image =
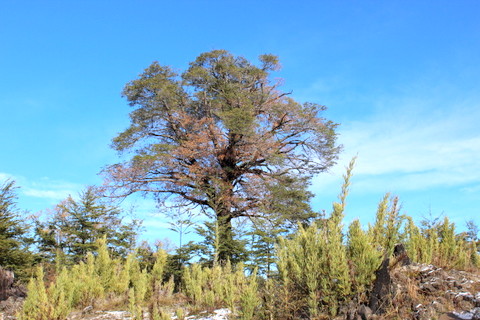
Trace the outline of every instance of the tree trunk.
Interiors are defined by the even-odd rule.
[[[232,261],[234,257],[233,258],[234,252],[234,243],[232,225],[232,217],[228,214],[221,215],[217,215],[218,233],[215,237],[218,237],[218,248],[216,248],[217,252],[218,262],[222,264],[226,263],[228,261]]]
[[[0,301],[6,300],[8,297],[8,292],[12,286],[14,281],[14,274],[12,271],[4,270],[1,266],[0,269]]]

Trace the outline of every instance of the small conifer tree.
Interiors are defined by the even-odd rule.
[[[424,255],[422,251],[425,250],[426,244],[424,238],[421,234],[420,229],[416,226],[411,217],[407,217],[407,222],[405,228],[404,235],[406,248],[410,259],[416,262],[424,262],[423,257]]]
[[[240,299],[240,320],[250,320],[254,319],[256,310],[257,310],[260,304],[260,300],[258,292],[257,273],[256,269],[250,276],[246,284],[244,289],[242,291]]]
[[[401,234],[400,230],[403,224],[405,217],[400,214],[400,206],[398,197],[392,197],[387,192],[380,202],[377,210],[375,224],[369,228],[369,233],[373,238],[375,245],[382,249],[385,256],[388,257],[392,254],[395,244],[399,243],[401,239]]]
[[[22,320],[53,320],[53,309],[49,301],[46,288],[44,282],[44,272],[42,267],[38,267],[36,271],[35,277],[31,278],[27,288],[28,295],[25,301],[22,309],[17,315],[17,319]]]
[[[103,238],[97,240],[97,245],[98,247],[97,252],[97,256],[95,259],[95,266],[96,272],[100,278],[101,283],[105,291],[109,292],[113,291],[114,284],[117,280],[115,277],[115,267],[114,262],[111,258],[107,245],[107,240],[105,235]]]
[[[438,232],[440,240],[439,247],[438,258],[439,256],[439,262],[442,266],[446,266],[453,260],[457,258],[455,255],[457,247],[457,243],[455,237],[455,228],[454,224],[449,221],[448,217],[445,217],[442,223],[439,225]]]
[[[375,272],[380,265],[382,257],[382,253],[375,248],[372,235],[371,235],[363,231],[358,220],[354,220],[349,226],[347,250],[349,259],[350,259],[353,268],[352,273],[353,277],[352,282],[352,288],[354,293],[359,294],[363,294],[373,282],[375,276]]]
[[[290,239],[280,238],[278,249],[278,260],[277,267],[287,294],[291,296],[286,302],[290,305],[297,303],[304,304],[297,309],[307,308],[309,317],[314,318],[321,313],[327,313],[334,316],[337,312],[338,302],[346,298],[350,293],[350,279],[346,247],[343,242],[342,223],[348,189],[355,160],[353,158],[347,169],[338,202],[333,204],[333,212],[325,223],[313,223],[307,227],[300,225],[297,233]],[[296,303],[292,297],[298,300]]]

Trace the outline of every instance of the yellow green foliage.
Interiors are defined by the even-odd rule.
[[[62,268],[50,286],[46,288],[44,281],[43,269],[39,268],[36,277],[32,278],[28,287],[28,295],[24,306],[19,315],[19,319],[30,320],[56,320],[64,319],[73,308],[81,308],[91,305],[95,307],[95,303],[103,298],[118,296],[127,298],[131,306],[135,306],[134,311],[138,314],[147,297],[152,292],[150,284],[151,276],[146,270],[140,271],[139,262],[134,253],[130,255],[123,264],[118,260],[112,260],[104,239],[99,241],[99,248],[95,257],[91,252],[87,254],[86,261],[73,265],[70,269]],[[173,281],[167,285],[170,293],[173,289]],[[161,274],[157,263],[156,275]],[[159,285],[163,284],[159,280]]]
[[[388,192],[379,203],[377,211],[375,224],[369,228],[369,233],[373,240],[375,245],[382,249],[385,256],[390,256],[393,252],[394,245],[401,241],[401,234],[400,230],[403,224],[405,217],[400,214],[400,206],[398,197],[391,197]]]
[[[47,293],[44,282],[44,273],[42,267],[38,267],[36,273],[35,277],[31,278],[29,283],[27,287],[28,293],[29,293],[25,301],[22,309],[17,315],[17,319],[22,320],[55,320],[59,318],[53,318],[53,307],[49,301]]]
[[[374,274],[380,265],[382,260],[382,253],[374,245],[373,236],[363,231],[358,220],[354,220],[349,227],[347,249],[348,257],[351,262],[352,286],[353,293],[361,294],[365,292],[373,282],[375,278]]]
[[[75,287],[73,285],[66,268],[63,268],[53,284],[50,287],[48,291],[49,297],[51,303],[54,307],[54,319],[64,319],[69,313],[72,309],[73,305],[73,300]]]
[[[115,266],[114,262],[111,258],[108,249],[106,236],[97,240],[98,249],[95,264],[95,270],[99,277],[102,283],[101,283],[103,287],[106,292],[111,292],[115,286],[115,282],[119,280],[116,277],[115,270]]]
[[[405,227],[405,241],[406,249],[410,258],[414,261],[424,263],[430,263],[432,254],[429,247],[429,243],[428,239],[423,236],[420,229],[416,226],[411,217],[407,217],[407,223]]]
[[[167,261],[167,256],[168,256],[166,251],[160,248],[155,254],[155,262],[153,268],[152,267],[151,277],[153,284],[156,282],[162,282],[163,280],[164,272]]]
[[[129,290],[131,279],[130,272],[131,266],[136,258],[134,253],[130,253],[122,264],[118,262],[116,268],[116,272],[118,275],[115,282],[113,287],[113,291],[118,294],[126,294]]]
[[[140,272],[138,277],[136,279],[132,284],[135,289],[136,299],[137,304],[141,304],[145,301],[147,293],[149,289],[148,283],[149,285],[150,276],[147,272],[146,269],[145,269]]]
[[[335,307],[338,301],[348,295],[350,291],[348,286],[349,280],[348,268],[346,258],[345,248],[340,241],[340,235],[332,236],[331,232],[325,228],[318,228],[315,223],[306,228],[299,226],[299,230],[292,239],[280,239],[278,247],[278,262],[277,266],[284,289],[285,299],[285,305],[297,309],[308,308],[310,317],[315,317],[324,311],[332,314],[336,313]],[[336,244],[331,241],[338,241]]]
[[[22,309],[17,315],[17,319],[28,320],[61,320],[65,319],[71,310],[72,297],[71,292],[71,286],[69,285],[65,270],[62,271],[56,282],[47,289],[45,285],[43,268],[38,266],[35,277],[31,279],[28,285],[28,295],[25,301]]]
[[[404,233],[405,243],[409,257],[415,262],[432,264],[446,268],[454,268],[461,269],[478,268],[478,255],[475,243],[471,241],[469,243],[462,234],[456,235],[455,230],[455,226],[446,216],[441,223],[437,223],[422,230],[414,224],[413,219],[407,216],[407,223]]]
[[[105,290],[99,275],[96,271],[95,258],[92,253],[87,253],[87,263],[81,262],[77,265],[73,266],[71,278],[75,286],[74,301],[74,305],[86,306],[93,305],[96,299],[103,297]]]
[[[205,267],[195,264],[184,269],[183,278],[183,284],[184,292],[191,301],[195,307],[204,308],[228,307],[233,311],[240,305],[240,312],[245,312],[247,318],[249,313],[248,308],[252,309],[258,299],[258,293],[256,287],[256,272],[247,278],[244,272],[244,264],[238,264],[234,269],[228,261],[224,266],[216,265],[211,268]]]
[[[476,246],[475,247],[471,249],[470,260],[471,263],[474,268],[480,268],[480,256],[477,251]]]
[[[129,309],[131,315],[131,319],[134,320],[142,320],[143,318],[143,313],[142,308],[140,304],[138,304],[137,299],[138,296],[136,292],[134,287],[130,288],[128,293]]]
[[[156,305],[155,304],[152,310],[151,319],[154,320],[169,320],[173,319],[171,317],[165,310],[161,308]],[[179,318],[177,317],[177,319],[181,319]]]
[[[177,308],[175,312],[175,314],[176,318],[180,320],[184,320],[185,318],[185,310],[182,308]]]
[[[351,283],[346,247],[343,243],[342,223],[351,175],[355,161],[353,158],[348,168],[339,198],[340,202],[333,204],[333,210],[329,219],[319,224],[315,223],[307,227],[300,225],[297,233],[290,239],[280,238],[277,250],[277,266],[284,289],[283,296],[285,307],[292,306],[291,313],[307,308],[309,317],[314,318],[321,313],[327,313],[334,316],[337,312],[338,302],[346,298],[351,293],[350,281]]]
[[[349,226],[347,235],[343,234],[343,220],[354,159],[347,169],[338,203],[334,202],[331,217],[305,225],[299,224],[297,232],[286,237],[278,239],[276,264],[278,272],[275,277],[264,279],[257,277],[256,271],[246,277],[244,264],[239,263],[234,268],[228,260],[223,266],[216,260],[211,268],[195,264],[183,269],[182,292],[195,309],[209,309],[227,307],[241,320],[266,319],[293,319],[304,318],[315,319],[332,318],[338,313],[339,305],[355,297],[361,303],[375,279],[375,273],[383,258],[391,255],[394,245],[400,241],[404,242],[409,256],[414,262],[431,263],[444,267],[464,269],[480,267],[480,259],[476,243],[465,235],[455,233],[455,225],[446,218],[422,228],[417,227],[411,218],[400,215],[398,199],[387,194],[378,205],[375,223],[365,232],[358,220],[354,220]],[[164,320],[172,318],[165,308],[171,300],[175,286],[173,275],[165,284],[164,281],[168,255],[162,248],[154,254],[155,261],[149,273],[147,267],[142,270],[140,260],[135,252],[128,255],[125,261],[112,260],[104,238],[99,240],[96,254],[89,253],[83,261],[69,268],[57,266],[55,279],[50,283],[45,284],[43,268],[39,268],[28,284],[28,294],[22,310],[17,315],[18,320],[64,320],[72,310],[95,304],[99,300],[119,296],[130,312],[132,319],[143,319],[143,309],[148,305],[152,320]],[[176,318],[180,320],[185,318],[187,308],[177,308]]]
[[[240,304],[239,319],[244,320],[250,320],[254,319],[255,313],[261,304],[261,300],[259,296],[258,288],[257,275],[256,269],[250,276],[244,286],[240,294]]]

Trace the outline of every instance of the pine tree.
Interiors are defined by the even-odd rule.
[[[302,309],[307,309],[310,318],[316,318],[321,313],[327,313],[333,316],[338,312],[338,303],[346,298],[350,293],[350,279],[346,248],[343,242],[342,223],[351,175],[354,166],[355,158],[350,162],[339,197],[340,201],[333,204],[333,210],[331,216],[325,221],[317,221],[306,227],[299,225],[299,229],[290,239],[280,238],[278,249],[278,258],[277,266],[284,291],[282,297],[285,301],[285,307],[299,305],[295,308]]]
[[[310,181],[313,175],[324,171],[334,164],[340,149],[336,144],[336,124],[321,117],[324,107],[314,103],[299,104],[280,90],[278,82],[269,75],[280,67],[277,56],[271,55],[260,55],[260,65],[256,66],[243,57],[235,56],[224,50],[216,50],[199,55],[181,75],[156,61],[142,73],[139,78],[128,83],[123,92],[125,97],[133,108],[130,126],[113,140],[113,146],[118,152],[130,155],[128,160],[111,166],[104,171],[113,192],[122,197],[137,192],[151,194],[163,205],[167,198],[176,198],[203,209],[202,213],[214,218],[219,226],[219,261],[233,260],[231,252],[225,250],[231,249],[233,222],[243,217],[250,218],[266,214],[263,210],[266,202],[272,201],[270,186],[285,183],[285,177],[293,173],[306,181]]]
[[[276,245],[278,242],[277,238],[287,231],[277,220],[271,220],[257,219],[253,221],[252,230],[248,233],[251,237],[250,250],[252,265],[257,268],[259,274],[270,277],[276,260],[275,249]]]
[[[33,264],[34,258],[32,254],[28,249],[27,226],[21,220],[19,211],[16,206],[17,199],[15,182],[10,179],[0,184],[0,266],[14,271],[16,275],[22,277],[26,275],[26,269]]]
[[[370,284],[372,284],[375,277],[375,272],[380,265],[382,257],[382,253],[375,248],[372,236],[362,230],[359,220],[354,220],[349,226],[347,250],[349,259],[352,264],[352,271],[353,279],[352,283],[353,291],[358,294],[364,294],[368,288]]]
[[[56,206],[53,217],[46,221],[36,220],[36,233],[40,250],[47,253],[44,257],[48,259],[58,258],[59,253],[73,262],[77,262],[84,258],[86,254],[98,250],[97,240],[105,237],[107,245],[113,255],[125,257],[134,246],[137,234],[140,228],[140,221],[134,220],[128,224],[123,222],[123,214],[120,208],[101,196],[98,190],[94,187],[88,187],[85,191],[81,192],[78,200],[69,197]]]
[[[111,259],[109,249],[108,251],[106,235],[102,238],[97,240],[97,244],[98,248],[97,251],[97,255],[95,259],[95,268],[103,287],[107,291],[113,291],[115,279],[115,262]]]
[[[29,283],[27,287],[28,295],[24,303],[22,310],[17,314],[17,318],[21,320],[57,320],[52,317],[54,309],[50,302],[48,297],[47,292],[44,281],[44,273],[43,268],[39,267],[38,266],[35,276],[31,278]]]
[[[449,220],[446,216],[443,221],[438,228],[439,239],[440,241],[439,246],[439,250],[438,255],[440,260],[440,264],[444,266],[448,265],[452,261],[456,260],[458,257],[456,252],[458,248],[457,243],[455,236],[455,225],[449,221]]]
[[[200,243],[188,242],[183,248],[189,255],[193,254],[200,258],[199,262],[204,265],[211,266],[218,262],[223,264],[227,261],[218,261],[218,253],[222,251],[227,251],[231,253],[231,257],[230,262],[234,265],[240,262],[247,260],[248,256],[246,248],[246,241],[239,238],[235,232],[231,229],[232,235],[229,241],[219,241],[219,237],[222,231],[218,223],[209,221],[205,221],[203,226],[197,226],[195,229],[197,234],[204,239]]]
[[[405,227],[404,233],[405,243],[407,251],[409,258],[416,262],[423,263],[431,263],[431,254],[429,254],[428,249],[429,246],[427,238],[422,234],[420,229],[416,226],[411,217],[407,217],[407,223]]]
[[[406,217],[400,214],[400,206],[398,197],[392,197],[388,192],[379,203],[376,215],[376,220],[374,225],[369,227],[369,233],[373,238],[375,245],[379,246],[383,251],[385,256],[389,257],[393,252],[394,247],[401,239],[401,234],[400,230]]]
[[[286,175],[281,179],[282,183],[270,183],[268,187],[270,191],[269,195],[272,200],[266,202],[262,209],[265,214],[263,218],[259,217],[251,220],[252,224],[251,231],[247,233],[250,236],[249,247],[253,267],[256,267],[259,274],[270,276],[272,271],[272,267],[275,262],[275,246],[278,242],[278,237],[281,236],[285,237],[293,233],[298,229],[298,225],[307,226],[320,217],[319,214],[312,210],[309,203],[313,195],[308,189],[310,185],[308,179],[291,175]]]

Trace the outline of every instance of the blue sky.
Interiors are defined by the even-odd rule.
[[[400,196],[404,212],[419,219],[431,212],[435,216],[445,213],[461,228],[469,218],[480,224],[480,21],[480,1],[191,1],[49,1],[0,1],[0,179],[14,178],[20,186],[18,207],[35,212],[51,207],[70,194],[75,195],[87,185],[101,183],[100,170],[105,166],[116,162],[118,157],[109,147],[111,139],[128,125],[129,107],[120,95],[123,86],[135,77],[154,60],[182,71],[199,53],[215,49],[225,49],[252,60],[265,52],[279,55],[283,68],[274,76],[284,78],[283,90],[292,92],[292,97],[301,102],[309,101],[327,105],[327,118],[341,123],[339,140],[345,148],[337,166],[314,179],[312,190],[316,195],[313,206],[317,209],[329,209],[340,188],[342,174],[351,157],[358,154],[345,221],[360,218],[363,223],[372,221],[377,204],[386,191]],[[146,221],[148,239],[175,236],[165,231],[165,219],[152,216],[152,201],[136,200],[137,210]]]

